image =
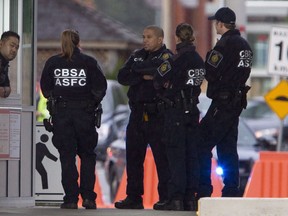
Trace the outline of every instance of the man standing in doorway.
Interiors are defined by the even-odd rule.
[[[0,46],[0,97],[2,98],[6,98],[10,95],[11,91],[10,82],[8,74],[9,61],[12,61],[17,55],[17,54],[19,47],[20,36],[15,32],[11,31],[6,31],[1,35]]]

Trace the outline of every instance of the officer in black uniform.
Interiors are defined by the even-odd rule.
[[[12,61],[17,55],[17,54],[19,47],[20,36],[15,32],[11,31],[6,31],[1,35],[0,46],[0,97],[5,98],[7,98],[10,94],[11,93],[10,80],[8,75],[9,61]]]
[[[98,140],[98,136],[95,126],[95,110],[97,106],[101,101],[106,93],[107,85],[106,79],[96,60],[95,59],[80,52],[79,45],[80,38],[78,32],[72,29],[68,29],[62,32],[61,40],[62,44],[62,53],[51,57],[47,61],[43,70],[40,82],[42,91],[44,96],[49,99],[47,106],[52,117],[53,131],[52,143],[59,150],[62,173],[62,184],[65,192],[64,201],[60,208],[77,209],[78,195],[81,194],[83,201],[82,206],[88,209],[97,209],[95,199],[97,195],[94,191],[95,177],[96,154],[94,152]],[[80,186],[77,185],[78,173],[76,163],[76,154],[81,159],[80,176]]]
[[[169,200],[162,205],[158,205],[158,210],[176,210],[180,211],[185,210],[192,211],[196,211],[196,193],[198,188],[199,178],[199,168],[197,154],[197,142],[199,134],[199,111],[197,107],[198,102],[198,97],[201,92],[200,87],[204,78],[205,72],[204,62],[198,53],[193,43],[195,39],[193,33],[193,27],[187,23],[181,23],[176,28],[176,48],[177,54],[173,56],[173,60],[170,61],[172,70],[167,73],[160,70],[155,81],[161,85],[166,89],[161,97],[164,104],[165,110],[164,139],[167,146],[167,152],[171,176],[168,187],[169,195]],[[164,62],[160,68],[164,66],[170,62]]]
[[[235,27],[236,15],[229,7],[223,7],[218,10],[214,16],[207,18],[210,20],[215,20],[215,26],[217,33],[221,35],[220,39],[212,50],[207,53],[205,65],[206,67],[206,78],[208,82],[207,96],[213,100],[205,116],[201,122],[201,129],[203,141],[199,148],[200,174],[200,184],[198,194],[198,198],[207,196],[211,196],[213,189],[210,178],[211,170],[211,150],[216,146],[218,158],[218,164],[223,168],[224,174],[223,178],[224,186],[222,193],[222,197],[233,197],[238,196],[239,172],[237,147],[237,143],[239,116],[243,108],[246,108],[247,102],[246,95],[250,87],[245,85],[250,74],[253,54],[251,49],[247,41],[241,37],[240,32]]]
[[[153,83],[153,76],[157,73],[157,69],[162,62],[170,58],[172,54],[163,43],[164,34],[162,28],[155,26],[147,26],[143,32],[143,48],[133,53],[120,70],[118,76],[118,80],[120,84],[129,86],[128,95],[131,112],[127,128],[126,139],[126,157],[127,163],[126,167],[127,173],[127,186],[126,190],[127,196],[124,200],[117,201],[114,207],[121,209],[144,209],[143,205],[142,196],[144,192],[143,180],[144,174],[144,170],[143,165],[145,158],[148,143],[152,150],[157,170],[159,182],[158,185],[159,201],[155,205],[167,199],[167,185],[169,178],[169,173],[168,162],[166,156],[165,145],[161,140],[163,129],[163,116],[159,111],[157,107],[158,100]]]

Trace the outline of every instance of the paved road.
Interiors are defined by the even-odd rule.
[[[54,207],[36,207],[32,208],[0,208],[0,216],[80,216],[78,215],[85,216],[140,216],[161,216],[165,215],[166,216],[197,216],[196,212],[180,211],[182,212],[176,211],[157,211],[148,209],[142,210],[121,210],[113,208],[114,209],[107,209],[87,210],[82,208],[77,210],[73,210],[61,209]]]

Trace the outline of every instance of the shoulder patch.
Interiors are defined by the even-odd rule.
[[[216,68],[217,68],[219,64],[220,64],[223,59],[223,55],[219,52],[215,50],[212,50],[208,58],[207,63]]]
[[[166,60],[171,56],[167,53],[164,53],[161,57],[161,59]]]
[[[162,75],[162,77],[166,74],[171,70],[171,66],[169,62],[170,61],[164,61],[157,69],[158,72],[161,77]]]

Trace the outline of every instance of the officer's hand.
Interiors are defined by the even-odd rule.
[[[11,88],[9,87],[0,87],[0,97],[5,98],[6,98],[10,95],[11,91]]]
[[[151,75],[143,75],[143,79],[146,80],[153,80],[153,76]]]

